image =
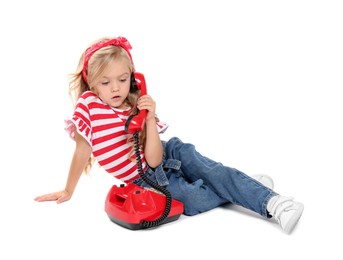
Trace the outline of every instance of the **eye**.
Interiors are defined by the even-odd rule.
[[[120,83],[121,82],[123,83],[127,81],[127,78],[122,78],[124,79],[120,79]]]
[[[109,81],[105,81],[100,83],[102,84],[100,85],[104,85],[105,86],[109,84]]]

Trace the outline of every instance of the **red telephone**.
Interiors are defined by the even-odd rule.
[[[145,120],[147,112],[146,110],[141,110],[138,115],[132,116],[129,117],[126,122],[125,129],[127,133],[133,134],[137,131],[142,131],[143,128],[145,123]],[[145,78],[143,74],[138,72],[134,72],[134,79],[131,79],[131,84],[136,85],[140,91],[141,91],[140,96],[146,95],[147,93]],[[131,89],[136,87],[131,85]]]
[[[183,203],[173,199],[167,189],[150,180],[143,172],[139,146],[139,132],[143,129],[147,112],[146,110],[142,110],[136,115],[131,116],[127,119],[124,130],[128,133],[133,134],[134,138],[135,152],[137,159],[137,165],[139,174],[142,180],[151,186],[152,189],[146,189],[132,183],[122,184],[119,186],[113,185],[107,195],[105,203],[105,210],[111,221],[124,227],[135,230],[138,229],[154,227],[161,224],[170,222],[178,219],[184,210]],[[145,79],[142,73],[135,72],[131,81],[131,89],[135,91],[137,87],[141,91],[140,95],[142,96],[147,94]]]

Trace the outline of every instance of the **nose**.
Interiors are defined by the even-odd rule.
[[[119,86],[116,84],[112,84],[111,88],[111,92],[115,92],[119,91]]]

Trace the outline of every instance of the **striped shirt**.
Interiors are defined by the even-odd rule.
[[[114,177],[126,182],[130,182],[139,177],[134,152],[129,159],[129,154],[132,149],[132,144],[127,141],[130,135],[125,132],[125,123],[129,115],[129,110],[118,109],[110,106],[97,97],[92,91],[85,91],[80,97],[78,101],[72,118],[66,121],[66,130],[72,139],[74,139],[74,134],[75,126],[79,134],[85,138],[92,148],[92,153],[100,165],[110,174]],[[163,133],[167,129],[168,125],[157,121],[157,128],[159,133]],[[143,152],[141,150],[141,155],[144,171],[147,166]]]

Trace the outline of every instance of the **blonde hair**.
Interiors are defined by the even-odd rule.
[[[90,91],[92,86],[102,75],[104,71],[113,61],[121,59],[126,62],[132,74],[134,71],[134,65],[131,61],[131,58],[126,50],[118,46],[113,45],[109,45],[99,49],[89,58],[87,72],[87,79],[88,83],[84,80],[82,73],[84,65],[85,51],[81,56],[77,68],[74,73],[69,74],[69,93],[72,103],[75,109],[78,100],[81,95],[86,91]],[[130,92],[128,96],[125,101],[131,108],[130,114],[137,114],[137,102],[140,92],[141,91]],[[94,155],[91,155],[89,159],[87,164],[84,169],[84,173],[87,174],[89,173],[95,161]],[[144,147],[145,139],[145,127],[140,134],[140,148]],[[95,42],[97,42],[110,40],[110,38],[101,38]],[[132,136],[127,140],[132,143]],[[129,156],[133,154],[133,149],[129,155]]]

